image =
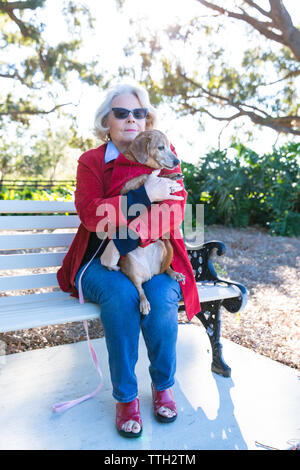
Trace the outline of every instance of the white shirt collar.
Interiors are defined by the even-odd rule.
[[[120,152],[119,151],[113,142],[111,141],[112,140],[108,141],[105,154],[105,163],[107,163],[115,159],[119,156]]]

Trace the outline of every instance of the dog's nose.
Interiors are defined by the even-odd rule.
[[[176,158],[174,158],[173,162],[175,166],[179,165],[180,164],[180,160]]]

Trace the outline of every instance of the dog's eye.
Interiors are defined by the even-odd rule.
[[[162,145],[160,146],[158,146],[158,150],[162,151],[162,149],[163,151],[165,147]]]

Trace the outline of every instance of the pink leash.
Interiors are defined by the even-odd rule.
[[[87,336],[88,343],[91,355],[95,366],[99,374],[100,378],[100,383],[96,390],[89,394],[83,396],[77,399],[60,403],[53,406],[53,412],[57,412],[56,413],[65,411],[74,406],[88,399],[93,397],[101,390],[103,383],[103,378],[96,353],[91,343],[88,332],[88,328],[87,321],[84,319],[83,323]]]
[[[103,378],[102,374],[98,360],[97,355],[92,345],[89,337],[87,320],[84,320],[83,323],[84,327],[87,337],[88,344],[90,352],[92,358],[96,369],[100,377],[100,383],[98,387],[92,392],[77,399],[72,400],[53,405],[53,412],[59,413],[67,410],[75,406],[80,403],[93,397],[98,393],[99,393],[103,385]],[[79,300],[80,304],[84,304],[84,299],[82,290],[81,279],[85,271],[91,262],[99,251],[105,240],[104,239],[89,262],[87,264],[83,270],[79,278],[78,283]]]

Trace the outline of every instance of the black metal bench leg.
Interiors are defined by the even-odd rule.
[[[216,301],[210,306],[209,311],[206,310],[204,305],[202,305],[202,312],[197,315],[206,329],[211,344],[212,352],[212,359],[211,370],[216,373],[225,377],[231,377],[231,369],[226,363],[223,357],[222,350],[222,344],[220,343],[221,329],[221,319],[222,301]],[[206,312],[208,314],[208,318],[205,317]]]

